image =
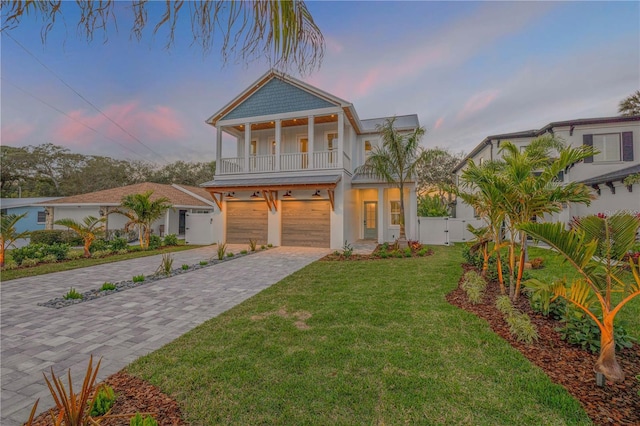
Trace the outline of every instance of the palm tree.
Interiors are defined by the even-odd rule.
[[[614,318],[623,306],[640,294],[640,279],[639,266],[630,258],[632,278],[623,270],[626,263],[622,260],[635,242],[636,234],[640,226],[640,217],[625,213],[619,213],[610,217],[588,216],[575,221],[571,230],[566,230],[562,223],[530,223],[520,225],[520,229],[535,238],[544,241],[563,256],[566,260],[578,273],[579,277],[570,282],[564,278],[552,283],[546,283],[536,280],[529,280],[526,285],[545,298],[563,298],[583,311],[594,320],[601,332],[601,345],[599,357],[595,365],[594,370],[603,374],[612,382],[620,382],[624,380],[624,373],[616,360],[614,334]],[[622,295],[619,302],[615,304],[612,297],[615,292]]]
[[[382,147],[374,147],[365,163],[356,169],[356,173],[366,174],[383,180],[397,187],[400,193],[400,216],[399,220],[400,230],[399,241],[406,241],[405,224],[404,193],[404,186],[411,181],[420,158],[419,153],[419,143],[426,130],[420,126],[410,133],[400,132],[394,127],[395,117],[386,120],[384,124],[378,125],[377,130],[382,135]]]
[[[74,231],[83,239],[84,249],[84,257],[87,258],[91,257],[90,247],[93,242],[105,229],[106,218],[97,218],[90,215],[82,219],[82,222],[78,222],[72,219],[66,218],[55,221],[55,224],[65,226]]]
[[[152,224],[162,216],[172,206],[169,199],[165,197],[160,197],[153,200],[150,199],[154,191],[150,190],[141,194],[130,194],[123,197],[121,203],[120,207],[127,210],[116,209],[112,212],[126,216],[129,220],[125,225],[125,231],[135,227],[138,229],[139,239],[141,248],[145,249],[149,247]]]
[[[581,183],[575,182],[563,183],[557,182],[557,176],[566,169],[592,155],[592,147],[582,146],[575,148],[562,146],[562,142],[552,136],[545,136],[534,140],[523,150],[508,141],[501,146],[503,166],[501,173],[508,184],[504,189],[503,206],[510,237],[509,242],[510,296],[514,301],[518,299],[526,260],[526,232],[517,230],[519,226],[529,222],[534,218],[541,218],[546,214],[561,212],[563,203],[583,203],[588,205],[594,197],[588,187]],[[516,254],[518,242],[520,247],[518,266],[516,272]],[[553,150],[559,151],[557,157],[552,156]]]
[[[0,267],[4,267],[5,259],[5,251],[14,244],[18,239],[26,238],[30,235],[30,231],[24,231],[19,234],[16,230],[16,224],[28,214],[26,212],[20,215],[15,214],[1,215],[0,218],[1,225],[0,226]]]
[[[620,102],[619,105],[618,112],[623,116],[631,116],[640,115],[640,90],[637,91]]]

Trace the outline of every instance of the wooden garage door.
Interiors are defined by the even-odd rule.
[[[265,201],[231,201],[226,203],[227,213],[227,235],[226,239],[227,243],[236,244],[248,244],[250,239],[256,240],[258,245],[267,244],[268,232],[268,224],[267,207]]]
[[[282,246],[330,247],[330,205],[329,201],[282,201]]]

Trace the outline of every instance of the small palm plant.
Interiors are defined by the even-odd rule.
[[[640,227],[640,217],[625,213],[619,213],[610,217],[600,216],[590,216],[574,221],[571,230],[566,230],[562,223],[529,223],[519,227],[536,239],[542,240],[559,252],[578,273],[579,277],[570,282],[563,278],[552,283],[544,283],[538,280],[529,280],[526,285],[544,300],[550,301],[559,297],[568,301],[583,311],[596,322],[601,334],[601,345],[599,357],[595,365],[594,370],[605,375],[607,379],[613,382],[620,382],[624,380],[624,373],[616,360],[614,334],[614,318],[623,306],[640,294],[640,279],[639,266],[630,258],[631,278],[625,268],[624,256],[634,244],[637,232]]]
[[[0,235],[0,267],[4,267],[5,255],[6,249],[14,245],[17,240],[28,237],[31,233],[28,231],[24,231],[19,234],[16,230],[16,224],[28,214],[26,212],[20,215],[15,214],[1,215],[0,220],[1,224]]]
[[[65,226],[74,231],[83,239],[84,249],[84,257],[87,258],[91,257],[90,246],[97,237],[104,232],[105,228],[104,224],[106,221],[106,217],[98,218],[91,216],[86,216],[81,223],[69,218],[62,219],[55,221],[55,224]]]

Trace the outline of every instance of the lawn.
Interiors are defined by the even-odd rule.
[[[197,248],[203,246],[193,245],[179,245],[177,246],[169,246],[154,250],[138,251],[134,251],[123,254],[116,254],[100,258],[91,258],[87,259],[83,258],[55,263],[44,263],[33,267],[8,270],[3,270],[1,274],[2,282],[19,278],[34,276],[86,267],[120,261],[172,252],[178,252]],[[10,258],[10,250],[7,257]]]
[[[579,403],[490,329],[484,321],[447,303],[444,296],[455,287],[461,274],[459,247],[436,247],[434,255],[426,258],[347,262],[316,262],[216,318],[210,320],[157,351],[139,359],[128,367],[128,372],[148,380],[178,400],[187,421],[196,424],[466,424],[481,425],[546,424],[591,424]]]
[[[566,276],[569,279],[575,278],[579,275],[565,262],[563,257],[557,253],[550,250],[536,247],[529,248],[529,258],[541,257],[545,259],[543,269],[529,271],[532,276],[546,282],[550,282]],[[616,323],[621,325],[634,337],[640,341],[640,297],[636,297],[624,306],[620,312],[616,315]],[[628,278],[630,283],[633,278],[629,272]],[[618,296],[617,300],[621,299]]]

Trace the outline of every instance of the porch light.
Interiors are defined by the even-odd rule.
[[[250,198],[255,199],[255,198],[259,198],[259,194],[258,196],[259,191],[255,191],[250,197]]]
[[[230,192],[226,194],[226,198],[231,199],[235,199],[236,197],[235,198],[235,194],[234,192]]]
[[[283,196],[283,198],[290,198],[292,197],[291,192],[289,189],[288,192],[287,190]]]
[[[320,191],[321,190],[316,190],[314,194],[313,193],[312,197],[317,198],[321,198]]]

